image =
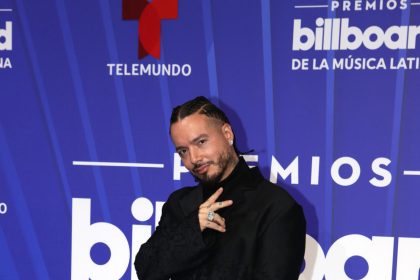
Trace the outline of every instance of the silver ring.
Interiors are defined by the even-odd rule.
[[[215,214],[213,211],[209,211],[207,216],[207,220],[211,222],[213,221]]]

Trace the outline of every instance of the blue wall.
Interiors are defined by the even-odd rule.
[[[300,279],[387,279],[418,280],[420,264],[420,225],[418,221],[420,188],[420,4],[409,0],[321,1],[315,5],[312,1],[224,0],[178,1],[177,19],[162,20],[160,59],[149,56],[138,60],[138,20],[123,20],[122,1],[47,0],[42,2],[4,0],[0,8],[0,193],[0,279],[131,279],[130,256],[150,234],[159,218],[162,204],[173,190],[195,183],[179,164],[168,134],[170,112],[173,107],[197,95],[207,96],[227,112],[233,124],[239,148],[245,150],[254,149],[249,165],[259,165],[266,177],[284,186],[304,208],[308,224],[308,247],[305,258],[306,265]],[[116,163],[144,163],[133,167],[115,166]],[[184,71],[163,74],[161,67]],[[176,0],[162,0],[164,6]]]

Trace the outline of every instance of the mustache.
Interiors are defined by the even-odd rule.
[[[201,167],[205,165],[210,165],[215,163],[213,161],[209,161],[207,162],[194,164],[193,167],[193,171],[195,171]]]

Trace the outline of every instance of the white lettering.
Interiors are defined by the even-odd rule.
[[[185,77],[190,76],[192,72],[191,65],[185,64],[181,66],[177,64],[131,64],[111,63],[105,64],[108,68],[108,75],[113,76],[113,75],[118,76],[170,76],[175,77],[181,75]]]
[[[7,205],[7,204],[3,202],[1,203],[0,204],[0,214],[2,214],[2,215],[7,213],[8,210]]]
[[[0,28],[0,51],[11,51],[12,49],[12,22],[10,21],[6,21],[4,29]],[[3,40],[1,39],[4,38]]]
[[[352,234],[343,237],[337,240],[330,248],[326,257],[327,266],[326,264],[325,278],[330,279],[351,280],[345,272],[344,265],[349,258],[355,256],[359,256],[363,258],[367,261],[369,268],[367,275],[362,279],[372,279],[391,280],[393,257],[393,248],[394,238],[390,237],[372,237],[372,240],[364,236],[356,234]]]
[[[129,245],[122,231],[112,224],[101,222],[91,224],[90,218],[91,214],[91,210],[90,199],[73,199],[72,218],[72,232],[71,265],[71,280],[90,279],[120,279],[124,274],[129,263],[130,257]],[[96,243],[102,243],[109,247],[111,254],[109,259],[106,264],[100,265],[94,263],[90,256],[90,250]]]
[[[320,157],[318,156],[313,156],[312,158],[311,175],[311,185],[318,185],[319,183],[320,162]]]
[[[0,69],[12,68],[12,64],[11,63],[10,58],[6,57],[7,58],[0,57]]]
[[[112,279],[120,279],[125,273],[127,269],[130,257],[130,249],[126,238],[120,229],[109,223],[102,222],[90,224],[91,209],[90,204],[90,199],[73,198],[72,203],[72,252],[71,279],[83,280]],[[131,263],[131,279],[136,280],[137,278],[133,264],[137,253],[141,245],[145,243],[150,237],[152,233],[152,225],[133,225],[132,230]],[[138,222],[147,222],[152,216],[154,211],[152,202],[148,198],[140,197],[133,202],[131,209],[132,215]],[[104,243],[110,250],[111,254],[110,258],[106,264],[100,265],[94,263],[90,256],[90,250],[96,243]],[[164,202],[156,202],[155,211],[155,225],[157,225],[159,220]]]
[[[329,19],[317,18],[315,24],[316,24],[315,31],[308,27],[302,27],[302,19],[294,19],[293,36],[293,51],[306,51],[314,48],[314,50],[355,50],[363,46],[370,50],[374,50],[378,49],[384,45],[389,49],[395,50],[398,49],[415,49],[418,36],[420,33],[420,26],[411,25],[409,26],[391,26],[385,30],[378,26],[373,25],[368,27],[363,31],[358,26],[350,26],[348,18],[341,18]]]
[[[350,157],[342,157],[338,159],[332,164],[331,171],[331,175],[334,181],[338,184],[342,186],[348,186],[353,184],[357,181],[360,176],[361,171],[360,166],[356,160]],[[344,165],[348,165],[350,166],[352,171],[350,176],[348,178],[344,178],[340,176],[339,172],[340,168]]]
[[[276,159],[273,155],[272,157],[271,168],[270,177],[270,181],[273,183],[277,183],[278,178],[278,174],[280,175],[283,180],[285,180],[290,174],[291,176],[291,184],[298,184],[299,182],[299,167],[298,165],[299,159],[298,155],[292,162],[285,170]]]
[[[135,256],[141,245],[151,237],[153,225],[149,222],[155,213],[155,228],[158,223],[164,202],[156,202],[155,208],[149,199],[140,197],[133,202],[131,208],[132,216],[138,221],[146,224],[132,226],[131,252],[126,238],[120,229],[110,223],[100,222],[90,224],[91,210],[90,199],[73,198],[72,203],[72,248],[71,279],[120,279],[126,272],[131,254],[131,280],[137,280],[133,266]],[[374,236],[370,238],[358,234],[344,235],[334,242],[325,255],[323,249],[313,237],[306,235],[305,268],[298,280],[346,280],[350,279],[344,268],[347,260],[355,256],[363,258],[368,264],[368,271],[363,280],[373,279],[390,280],[392,275],[394,248],[394,237]],[[420,267],[420,238],[408,238],[400,237],[398,241],[398,250],[396,256],[396,280],[417,280]],[[102,243],[109,247],[111,255],[107,263],[103,265],[96,265],[90,256],[90,249],[97,243]]]
[[[181,158],[178,153],[174,153],[174,161],[173,176],[173,180],[181,180],[181,173],[188,173],[188,169],[184,166],[183,167]]]
[[[301,25],[301,21],[300,19],[296,19],[294,20],[293,39],[293,50],[301,50],[305,51],[311,49],[314,44],[315,40],[315,36],[311,29],[306,27],[302,28]],[[302,43],[302,38],[304,38],[304,40]]]
[[[354,184],[360,179],[361,171],[361,167],[358,161],[351,157],[342,157],[335,160],[332,164],[329,169],[331,175],[331,179],[338,185],[343,186],[349,186]],[[276,184],[279,179],[278,177],[280,174],[281,179],[285,180],[290,177],[291,184],[298,184],[300,180],[299,177],[301,175],[299,171],[299,156],[296,156],[286,167],[278,162],[278,161],[273,155],[270,167],[270,181]],[[385,187],[389,186],[392,180],[392,174],[386,167],[391,164],[391,160],[385,157],[379,157],[373,159],[370,165],[373,175],[369,180],[370,184],[375,187]],[[321,156],[312,156],[310,159],[310,164],[304,170],[310,170],[310,185],[320,185],[320,178]],[[182,173],[188,173],[188,170],[182,165],[182,161],[178,154],[174,152],[173,165],[173,180],[177,181],[181,180]],[[258,165],[258,155],[245,155],[244,158],[250,167]],[[344,165],[348,165],[349,171],[347,177],[340,172]],[[363,168],[367,170],[369,168]]]
[[[309,59],[305,58],[306,59],[294,59],[296,58],[292,59],[292,70],[300,70],[298,69],[305,70],[309,70],[309,66],[308,68],[309,63]]]
[[[354,0],[353,3],[349,0],[343,0],[341,3],[337,0],[333,0],[330,7],[331,11],[341,10],[342,11],[369,11],[374,10],[372,11],[379,10],[390,10],[390,11],[398,9],[403,10],[407,9],[407,0],[363,0],[365,1],[359,0]]]
[[[328,70],[329,68],[327,59],[323,58],[323,60],[322,58],[319,64],[317,64],[317,60],[315,59],[313,59],[313,70],[321,70],[325,69]]]
[[[371,168],[372,166],[372,171],[377,175],[381,176],[383,178],[381,179],[377,179],[376,177],[372,178],[369,182],[374,186],[379,187],[384,187],[388,186],[391,182],[392,178],[392,176],[391,172],[383,168],[382,166],[387,166],[391,163],[391,159],[381,157],[376,159],[372,162]]]
[[[398,243],[397,271],[396,276],[396,280],[418,280],[420,265],[420,238],[399,238]]]
[[[394,58],[390,58],[390,69],[396,70],[401,69],[408,70],[415,69],[419,69],[420,64],[420,60],[419,57],[405,57],[407,58],[402,57],[400,58],[395,60]]]
[[[323,280],[326,267],[326,260],[325,255],[322,248],[314,238],[309,235],[306,235],[306,242],[304,259],[305,261],[305,267],[303,272],[299,276],[298,280]]]
[[[146,242],[150,237],[152,233],[152,226],[148,225],[133,225],[132,230],[132,240],[131,257],[132,255],[131,264],[131,280],[138,280],[134,266],[135,257],[140,248],[140,246]],[[153,213],[153,205],[151,201],[144,197],[140,197],[135,200],[132,204],[131,211],[133,216],[137,221],[142,222],[146,222],[152,217]]]

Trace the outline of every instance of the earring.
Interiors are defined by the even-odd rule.
[[[233,145],[233,140],[229,140],[229,145],[233,146],[231,145]]]

